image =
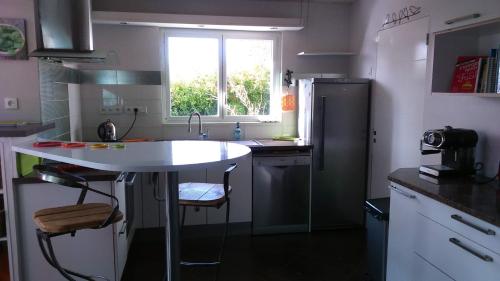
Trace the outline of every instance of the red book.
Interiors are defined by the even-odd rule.
[[[460,56],[457,60],[451,86],[451,93],[474,93],[478,91],[479,81],[481,73],[482,65],[484,57],[478,56]]]

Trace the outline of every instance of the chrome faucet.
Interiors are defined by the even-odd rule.
[[[191,133],[191,120],[194,115],[198,116],[199,124],[198,128],[199,130],[198,134],[200,138],[203,138],[204,136],[202,129],[202,124],[201,117],[200,113],[196,112],[192,112],[188,120],[188,132]]]

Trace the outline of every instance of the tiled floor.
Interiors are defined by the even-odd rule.
[[[362,228],[354,230],[341,230],[303,234],[257,236],[241,235],[229,237],[219,281],[343,281],[368,280],[365,276],[366,268],[365,254],[366,250],[365,241],[365,232]],[[146,229],[138,232],[130,253],[123,280],[127,281],[136,280],[161,280],[163,273],[164,252],[163,233],[162,229]],[[205,257],[213,258],[217,251],[217,244],[218,240],[213,238],[184,238],[182,246],[184,259],[198,260]],[[214,269],[210,268],[182,268],[182,281],[212,281]]]

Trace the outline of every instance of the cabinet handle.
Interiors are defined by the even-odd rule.
[[[318,166],[320,171],[324,171],[325,153],[325,129],[326,119],[325,121],[326,115],[326,96],[322,96],[321,99],[321,133],[319,151],[319,164]]]
[[[487,235],[491,235],[495,237],[496,233],[494,230],[488,229],[481,227],[463,219],[460,215],[454,214],[450,216],[452,217],[451,218],[472,228],[473,228]]]
[[[466,251],[479,258],[484,261],[489,262],[493,262],[493,258],[487,255],[479,253],[475,250],[463,244],[461,241],[456,238],[450,238],[449,241],[453,244]]]
[[[390,188],[391,189],[396,192],[410,199],[416,199],[416,196],[412,194],[406,192],[397,188],[397,187],[391,185]]]
[[[119,234],[120,236],[124,234],[125,234],[126,226],[128,223],[128,221],[124,221],[122,224],[121,228],[119,232]]]
[[[472,14],[463,16],[450,19],[450,20],[445,21],[445,24],[450,25],[459,22],[472,19],[478,18],[482,15],[478,13],[474,13]]]

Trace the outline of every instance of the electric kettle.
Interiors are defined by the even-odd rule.
[[[104,142],[113,142],[117,140],[116,133],[116,128],[113,122],[109,119],[108,120],[100,124],[97,131],[99,138]]]

